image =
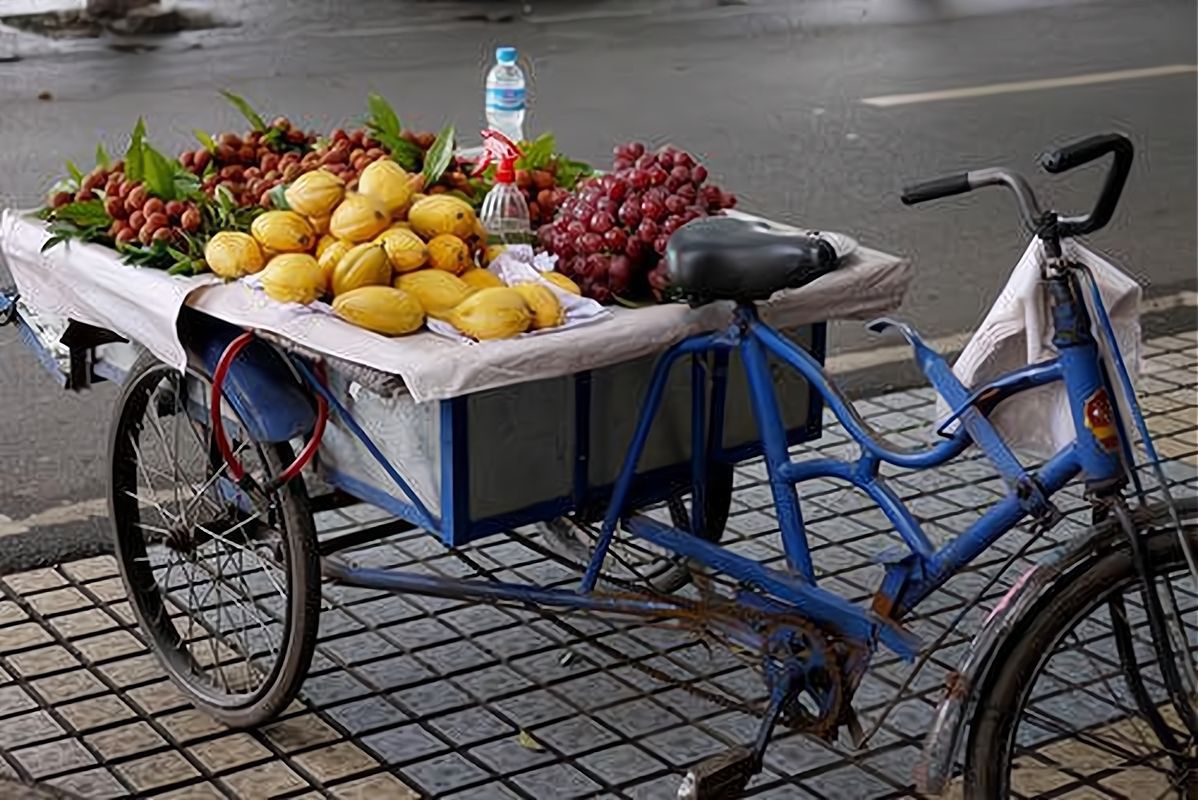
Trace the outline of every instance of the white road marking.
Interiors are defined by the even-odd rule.
[[[6,517],[0,519],[0,537],[26,533],[35,528],[53,526],[81,521],[93,517],[107,515],[107,498],[100,498],[49,508],[19,520],[12,520]]]
[[[1044,79],[1020,81],[915,93],[888,95],[865,98],[861,102],[867,105],[883,108],[905,105],[1021,92],[1036,91],[1129,80],[1193,73],[1198,72],[1198,65],[1175,64],[1148,68],[1114,71]]]

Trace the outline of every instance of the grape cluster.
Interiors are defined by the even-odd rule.
[[[633,142],[615,147],[612,172],[583,182],[561,205],[555,222],[539,227],[538,236],[542,247],[559,257],[558,270],[577,281],[585,295],[601,302],[611,301],[613,295],[629,298],[650,293],[660,301],[669,285],[662,257],[671,234],[688,222],[735,206],[736,197],[707,182],[707,169],[690,154],[669,146],[649,153],[641,142]]]

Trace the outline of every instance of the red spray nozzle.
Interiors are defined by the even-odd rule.
[[[498,162],[495,179],[497,183],[513,183],[515,179],[515,161],[523,155],[519,147],[501,132],[490,129],[486,129],[481,132],[484,142],[484,153],[480,158],[473,174],[477,176],[483,173],[493,160]]]

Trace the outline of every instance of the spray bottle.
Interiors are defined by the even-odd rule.
[[[529,209],[524,194],[516,184],[515,163],[523,155],[515,143],[502,133],[490,129],[482,131],[484,151],[474,172],[475,177],[482,174],[492,162],[496,161],[495,183],[484,199],[479,219],[488,232],[490,241],[499,244],[529,244],[532,240]]]

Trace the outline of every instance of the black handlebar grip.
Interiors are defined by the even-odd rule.
[[[1101,134],[1070,144],[1041,156],[1040,164],[1048,172],[1056,174],[1096,160],[1108,154],[1113,154],[1113,160],[1094,208],[1086,217],[1062,222],[1058,229],[1061,236],[1080,236],[1099,230],[1108,223],[1117,205],[1129,173],[1134,155],[1134,147],[1128,138],[1119,134]]]
[[[969,181],[968,173],[961,173],[927,181],[904,188],[901,199],[904,205],[911,205],[968,192],[973,188]]]
[[[1042,154],[1040,158],[1040,164],[1048,172],[1054,174],[1069,170],[1098,159],[1109,153],[1115,153],[1117,162],[1120,158],[1129,159],[1133,152],[1132,143],[1125,136],[1118,134],[1100,134],[1064,146],[1056,150]]]

